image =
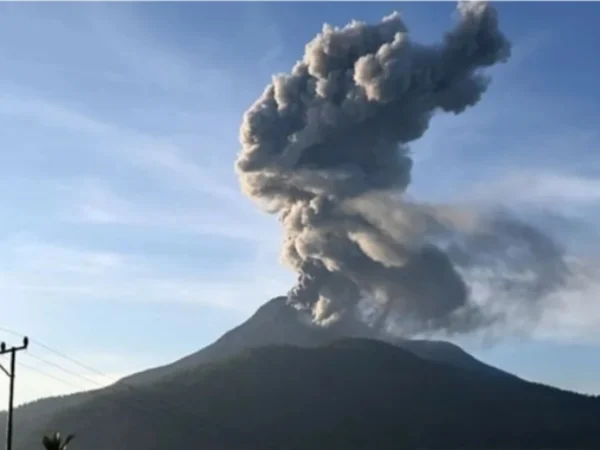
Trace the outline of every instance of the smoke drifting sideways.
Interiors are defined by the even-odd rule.
[[[509,59],[511,45],[499,29],[496,9],[484,2],[458,3],[459,20],[438,45],[424,46],[410,40],[408,30],[397,12],[372,25],[354,21],[342,29],[327,25],[306,47],[304,56],[288,74],[277,74],[244,116],[240,134],[242,149],[235,164],[243,192],[269,213],[277,213],[284,228],[282,261],[298,274],[297,283],[288,294],[289,304],[309,316],[314,323],[329,327],[348,318],[359,319],[381,330],[391,325],[409,335],[425,332],[466,333],[507,319],[508,303],[527,311],[532,318],[542,308],[547,292],[559,286],[568,274],[562,251],[548,236],[502,212],[478,213],[449,206],[426,205],[408,201],[403,194],[410,183],[412,162],[407,144],[425,134],[434,113],[460,113],[479,102],[490,82],[481,70]],[[489,294],[478,296],[484,284]]]

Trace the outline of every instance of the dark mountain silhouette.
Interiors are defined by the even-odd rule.
[[[357,338],[335,341],[317,348],[274,346],[247,350],[227,360],[199,365],[133,390],[115,386],[54,416],[43,429],[33,431],[19,440],[17,448],[27,450],[38,448],[40,432],[56,429],[77,433],[80,447],[88,450],[132,450],[152,448],[253,449],[344,449],[455,448],[465,449],[502,448],[600,448],[600,433],[597,427],[600,414],[600,400],[508,377],[494,377],[484,373],[425,360],[406,350],[382,342]]]
[[[171,364],[138,373],[124,379],[127,383],[137,385],[154,382],[167,375],[176,373],[183,369],[197,366],[199,364],[227,359],[245,349],[254,348],[270,345],[290,345],[302,347],[310,347],[319,346],[343,337],[360,337],[384,340],[389,343],[406,349],[425,359],[449,364],[467,369],[479,371],[498,376],[514,376],[483,363],[470,355],[459,347],[449,342],[424,340],[410,340],[378,335],[370,328],[357,322],[330,328],[318,328],[302,322],[294,310],[287,306],[285,297],[276,297],[260,307],[252,317],[242,324],[226,333],[214,343],[197,352]]]
[[[244,349],[272,345],[288,344],[303,347],[319,346],[342,336],[353,336],[374,337],[372,330],[356,323],[349,329],[316,329],[300,322],[297,315],[287,307],[285,297],[276,297],[260,307],[252,317],[239,326],[226,333],[214,343],[197,352],[171,364],[161,367],[151,369],[125,378],[121,383],[136,386],[160,380],[163,376],[209,362],[219,361],[235,355]],[[477,360],[457,346],[448,342],[419,340],[405,340],[388,338],[392,344],[401,346],[424,358],[447,363],[474,370],[480,370],[490,374],[509,376],[508,374],[485,364]],[[42,399],[19,407],[15,413],[17,427],[23,426],[27,429],[38,426],[47,418],[66,408],[87,400],[97,393],[95,391],[80,393],[65,396]],[[5,421],[5,413],[0,412],[0,421]],[[4,436],[4,428],[0,426],[0,437]]]
[[[403,390],[412,391],[422,389],[420,378],[426,372],[431,378],[428,383],[447,385],[447,373],[453,381],[457,377],[472,378],[492,392],[494,386],[516,386],[523,391],[542,389],[548,399],[555,395],[562,408],[572,404],[594,409],[599,401],[527,383],[509,374],[482,363],[458,347],[447,342],[385,338],[392,346],[364,340],[375,337],[372,329],[354,323],[328,329],[316,328],[302,322],[294,311],[287,307],[284,298],[276,298],[264,305],[248,320],[202,350],[171,364],[132,375],[105,389],[55,398],[44,399],[22,406],[16,410],[15,436],[23,440],[16,450],[28,450],[42,434],[59,429],[68,432],[79,431],[93,437],[98,432],[88,429],[90,420],[104,433],[127,442],[143,430],[157,439],[171,439],[169,445],[190,445],[190,430],[196,430],[208,417],[228,428],[239,428],[235,402],[229,397],[242,388],[233,372],[249,370],[269,371],[270,365],[288,359],[290,373],[264,378],[265,388],[278,384],[280,375],[298,389],[316,391],[307,395],[315,402],[310,408],[319,409],[318,398],[331,403],[334,391],[324,390],[328,382],[320,386],[319,377],[334,377],[334,368],[320,370],[315,366],[304,388],[302,379],[292,380],[295,375],[301,378],[309,374],[294,370],[305,363],[295,358],[322,358],[322,351],[329,352],[334,361],[339,351],[348,359],[348,348],[355,348],[358,353],[355,362],[357,373],[375,388],[382,381],[380,372],[365,355],[366,349],[375,349],[380,358],[395,348],[405,363],[404,369],[390,361],[395,370],[408,373],[388,375],[398,377],[398,383],[403,380],[402,391],[391,395],[410,395]],[[219,396],[223,396],[222,414],[231,414],[231,422],[196,405],[206,395],[216,403]],[[222,437],[237,434],[224,433],[217,427],[201,435],[206,441],[235,447],[234,442],[224,442]],[[335,376],[341,384],[356,383],[354,370],[342,370],[343,362]],[[272,410],[305,422],[307,417],[295,416],[293,404],[284,411],[281,405]],[[211,374],[222,374],[224,385],[213,391]],[[133,443],[120,447],[112,442],[109,447],[102,447],[104,441],[100,440],[97,448],[136,448]],[[300,392],[277,395],[287,402]],[[470,392],[456,392],[457,397],[464,395],[468,405]],[[361,400],[355,398],[355,409],[362,410]],[[466,409],[459,414],[468,416],[477,412]],[[343,337],[354,337],[356,340],[337,342]],[[424,373],[411,371],[420,364]],[[561,415],[580,414],[567,409]],[[410,407],[420,408],[418,398],[409,397],[418,404]],[[432,397],[431,404],[422,408],[436,408]],[[262,408],[249,403],[243,408]],[[418,427],[426,427],[415,422],[406,422]],[[249,442],[244,438],[239,442],[244,445]],[[370,371],[372,379],[365,379]],[[383,394],[372,392],[376,397]],[[571,440],[570,445],[580,442]]]

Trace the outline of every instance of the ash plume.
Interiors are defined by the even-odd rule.
[[[349,317],[359,317],[381,329],[392,319],[407,335],[425,331],[467,332],[504,319],[504,308],[495,306],[509,297],[534,315],[547,290],[561,283],[567,272],[561,249],[543,233],[502,213],[479,214],[442,205],[425,205],[408,201],[403,194],[410,182],[412,164],[408,144],[425,134],[434,113],[460,113],[478,102],[490,83],[481,70],[509,59],[511,45],[499,29],[496,10],[485,2],[463,2],[458,5],[459,21],[437,45],[421,45],[411,40],[407,28],[397,12],[372,25],[354,21],[341,29],[327,25],[306,47],[304,56],[289,73],[276,75],[253,106],[245,113],[240,134],[242,149],[235,166],[244,193],[269,212],[278,214],[285,231],[281,260],[299,275],[296,284],[287,295],[290,305],[310,313],[315,323],[328,325]],[[494,295],[478,297],[475,290],[483,281]]]

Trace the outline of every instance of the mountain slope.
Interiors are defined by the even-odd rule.
[[[138,373],[124,379],[125,383],[137,385],[155,382],[165,376],[173,374],[181,370],[209,362],[219,361],[235,355],[245,349],[262,347],[268,345],[290,345],[302,347],[312,347],[322,345],[342,337],[359,337],[384,339],[389,343],[404,348],[425,359],[444,363],[497,376],[514,376],[483,363],[470,355],[459,347],[448,342],[423,340],[410,340],[387,337],[376,336],[371,329],[354,321],[351,327],[331,328],[316,328],[300,321],[296,312],[287,306],[285,297],[276,297],[260,307],[252,317],[242,324],[226,333],[214,343],[197,352],[171,364]]]
[[[77,433],[80,447],[89,450],[140,450],[148,448],[259,449],[333,449],[462,448],[600,448],[600,434],[597,430],[597,421],[600,416],[600,400],[507,377],[491,377],[485,374],[424,360],[405,350],[380,342],[362,339],[344,339],[319,348],[267,347],[247,351],[226,361],[201,365],[134,391],[108,391],[53,418],[47,429],[59,429]],[[37,448],[42,430],[37,430],[17,444],[19,449],[28,450]],[[137,411],[132,405],[143,405],[144,411]]]
[[[286,305],[285,297],[278,297],[268,302],[257,310],[255,314],[242,324],[226,333],[214,343],[197,352],[171,364],[141,372],[121,380],[116,386],[91,392],[42,399],[17,408],[15,412],[15,435],[42,428],[49,418],[74,406],[88,401],[108,391],[127,391],[129,386],[140,387],[158,382],[165,377],[196,368],[200,365],[225,360],[236,355],[244,350],[269,345],[292,345],[300,347],[313,347],[326,344],[342,336],[373,337],[371,329],[353,323],[351,328],[322,329],[310,326],[300,321],[297,314]],[[495,376],[512,376],[481,362],[451,343],[435,341],[407,340],[392,340],[392,344],[400,346],[425,359],[441,362]],[[0,439],[4,438],[5,428],[0,426]],[[4,413],[0,413],[1,421]]]

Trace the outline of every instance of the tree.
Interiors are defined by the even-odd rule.
[[[69,443],[73,440],[74,436],[73,434],[69,435],[63,440],[61,437],[59,432],[56,432],[52,435],[43,437],[42,441],[43,447],[44,445],[45,450],[67,450]]]

